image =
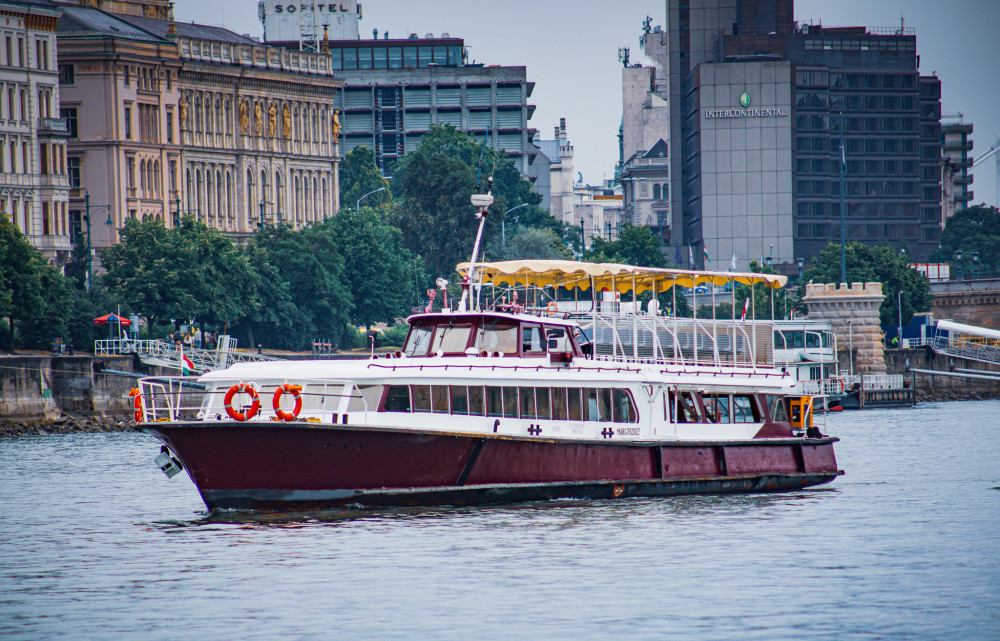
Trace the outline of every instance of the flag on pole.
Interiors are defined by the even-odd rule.
[[[750,299],[748,297],[745,301],[741,317],[741,322],[745,322],[750,303]]]
[[[689,243],[688,247],[689,253],[689,265],[690,267],[694,267],[694,260],[692,247]]]
[[[735,253],[734,253],[731,260],[730,265],[730,271],[736,272],[737,268],[737,258]]]
[[[710,257],[707,251],[707,247],[703,247],[703,256],[706,263],[712,262],[711,261]]]
[[[182,355],[182,375],[193,375],[198,373],[192,361],[186,356]]]
[[[680,246],[676,246],[675,259],[675,263],[679,266],[683,265],[682,264],[682,256],[680,248]]]

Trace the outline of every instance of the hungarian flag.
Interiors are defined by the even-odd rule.
[[[190,359],[186,356],[182,356],[181,358],[182,372],[183,375],[193,375],[199,373]]]
[[[703,247],[703,254],[704,260],[706,263],[711,262],[711,260],[707,251],[707,247]]]
[[[750,300],[748,297],[745,301],[741,317],[741,322],[745,322],[747,313],[750,305]]]

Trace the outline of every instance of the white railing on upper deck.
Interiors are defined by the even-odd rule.
[[[773,366],[773,323],[769,321],[733,321],[664,317],[645,315],[592,314],[587,317],[593,324],[592,346],[594,359],[633,362],[694,365],[769,367]]]
[[[192,377],[174,376],[144,378],[140,380],[140,397],[144,422],[177,421],[231,420],[225,409],[224,398],[230,387],[210,388],[195,381]],[[303,387],[300,393],[303,403],[298,420],[312,418],[327,422],[337,422],[335,417],[347,414],[366,417],[370,409],[368,400],[351,381],[336,379],[307,379],[294,381]],[[259,411],[249,422],[264,422],[275,420],[272,398],[277,388],[286,381],[247,382],[258,393]],[[252,404],[252,398],[244,393],[236,393],[232,401],[235,410],[247,414]],[[286,392],[282,405],[289,411],[294,403]],[[355,418],[353,424],[365,423]]]

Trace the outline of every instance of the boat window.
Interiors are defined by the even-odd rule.
[[[520,396],[521,418],[533,419],[536,417],[535,408],[535,392],[534,388],[526,387],[522,387],[520,390]]]
[[[436,385],[432,387],[432,411],[438,413],[448,413],[449,409],[449,391],[448,386],[440,386]]]
[[[514,354],[517,350],[517,326],[509,323],[487,322],[482,325],[477,333],[475,346],[479,351],[496,352],[507,354]]]
[[[806,348],[816,348],[820,347],[820,335],[816,333],[811,332],[807,332],[805,337],[806,341]]]
[[[388,386],[384,407],[384,411],[389,412],[410,412],[411,405],[410,402],[410,390],[408,386],[398,385],[394,386]]]
[[[773,339],[774,343],[774,349],[786,349],[784,334],[782,332],[775,330]]]
[[[670,413],[670,421],[678,423],[687,423],[700,422],[696,405],[691,392],[675,392],[671,391],[668,396]]]
[[[502,391],[500,387],[486,387],[487,416],[503,416]]]
[[[784,397],[777,395],[771,395],[766,398],[768,398],[771,420],[777,422],[788,422],[788,417],[787,408]]]
[[[568,420],[567,406],[566,403],[567,392],[566,388],[552,388],[552,418],[555,420]]]
[[[433,355],[440,352],[447,353],[463,353],[467,347],[472,330],[472,325],[457,325],[453,326],[445,325],[439,325],[435,334],[430,351]]]
[[[708,422],[715,423],[731,423],[730,398],[728,394],[707,394],[703,396],[706,413],[706,418]]]
[[[804,347],[804,332],[800,331],[790,332],[790,334],[788,337],[790,346],[796,348],[800,348]]]
[[[430,390],[430,386],[424,385],[414,385],[412,388],[413,411],[418,412],[431,412]]]
[[[542,328],[538,326],[524,326],[522,330],[522,353],[526,355],[533,354],[545,354],[545,343],[543,339],[543,335]]]
[[[538,419],[551,419],[549,388],[536,388],[536,414]]]
[[[561,327],[546,327],[545,331],[547,342],[547,350],[550,352],[564,353],[572,351],[571,343],[566,329]]]
[[[421,325],[412,327],[404,347],[404,353],[408,356],[426,356],[430,345],[430,341],[432,333],[432,327]]]
[[[505,417],[514,418],[518,417],[518,387],[503,387],[503,414]]]
[[[583,420],[581,394],[582,390],[571,388],[567,390],[567,399],[569,420],[574,421],[579,421]]]
[[[614,422],[627,423],[634,423],[638,422],[636,409],[630,394],[628,390],[620,389],[613,389],[613,418]]]
[[[761,419],[752,395],[744,394],[739,394],[733,396],[733,423],[752,423],[759,422]]]
[[[607,389],[585,388],[587,416],[585,420],[600,422],[611,422],[611,417],[610,410],[611,390]]]
[[[472,415],[478,415],[480,416],[484,414],[484,392],[482,386],[472,386],[468,388],[468,401],[469,413]]]
[[[468,389],[464,386],[450,386],[451,410],[453,414],[468,414]]]

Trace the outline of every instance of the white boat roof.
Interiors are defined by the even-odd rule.
[[[476,270],[484,283],[543,287],[547,286],[573,288],[588,290],[592,286],[596,288],[624,292],[635,290],[637,294],[651,290],[664,291],[674,286],[693,287],[702,284],[724,285],[733,282],[749,285],[762,284],[769,288],[781,288],[787,283],[787,277],[782,275],[744,272],[699,271],[644,267],[612,263],[593,263],[563,260],[513,260],[497,262],[476,263]],[[468,274],[470,263],[466,262],[457,266],[457,272]]]
[[[937,323],[937,328],[943,330],[989,338],[1000,339],[1000,331],[986,328],[978,327],[946,320],[939,320]]]
[[[424,319],[466,319],[473,320],[488,317],[492,319],[506,319],[516,323],[543,323],[549,325],[555,325],[573,328],[579,327],[577,323],[571,320],[553,317],[546,317],[530,314],[521,314],[505,312],[484,311],[450,312],[423,313],[412,315],[406,319],[408,323]]]

